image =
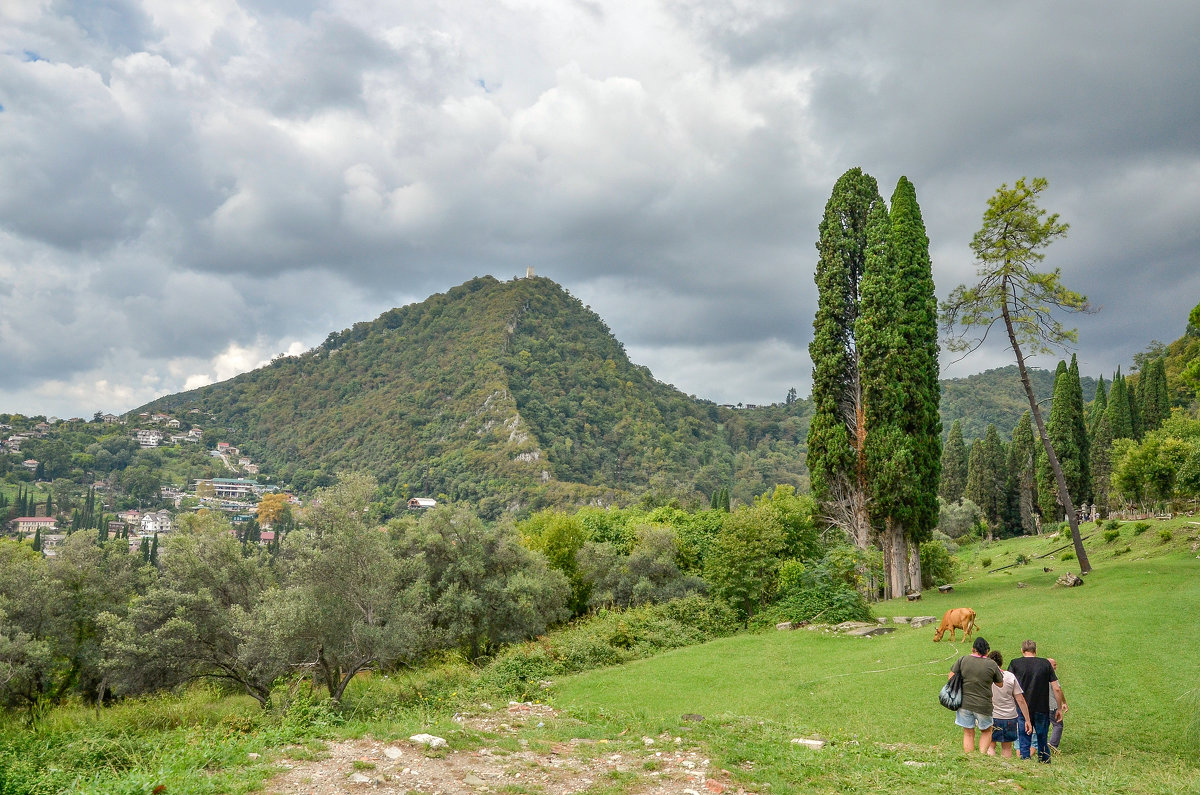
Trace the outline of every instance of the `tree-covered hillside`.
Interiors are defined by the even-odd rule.
[[[329,337],[315,349],[221,383],[160,399],[138,410],[200,410],[278,480],[303,490],[329,483],[338,471],[367,470],[375,476],[395,506],[412,495],[441,495],[475,504],[485,517],[555,505],[677,499],[695,504],[725,486],[744,501],[781,482],[806,487],[803,453],[808,403],[735,411],[689,397],[629,361],[622,346],[599,317],[551,280],[536,277],[503,282],[484,276],[416,304],[395,309]]]
[[[1029,404],[1022,388],[1016,364],[960,378],[941,381],[942,392],[940,410],[944,437],[955,421],[960,421],[963,438],[967,440],[984,438],[988,425],[995,425],[1002,438],[1009,438],[1024,413],[1029,410]],[[1030,367],[1029,372],[1035,393],[1040,400],[1048,400],[1053,392],[1054,372]],[[1090,402],[1096,394],[1096,380],[1091,377],[1080,377],[1084,402]]]

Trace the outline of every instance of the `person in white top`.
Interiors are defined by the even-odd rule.
[[[992,685],[993,714],[994,728],[991,745],[987,751],[989,755],[995,755],[995,746],[997,742],[1001,744],[1001,755],[1005,758],[1013,758],[1013,744],[1018,738],[1018,708],[1025,719],[1027,733],[1033,732],[1027,704],[1021,686],[1012,672],[1003,669],[1003,656],[998,650],[992,650],[988,655],[1001,669],[1004,681],[1002,685]]]

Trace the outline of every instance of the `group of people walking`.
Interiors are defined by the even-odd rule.
[[[979,752],[995,755],[995,744],[1000,743],[1002,757],[1011,758],[1013,743],[1017,743],[1021,759],[1029,759],[1036,743],[1038,761],[1049,764],[1052,750],[1057,751],[1063,728],[1063,718],[1067,705],[1056,671],[1056,663],[1053,659],[1037,657],[1037,644],[1031,639],[1022,643],[1022,656],[1012,660],[1007,670],[1003,670],[1003,658],[983,637],[976,637],[970,655],[959,658],[953,665],[949,677],[957,673],[962,677],[962,703],[956,714],[956,724],[963,729],[963,750],[968,753],[975,750],[977,729]]]

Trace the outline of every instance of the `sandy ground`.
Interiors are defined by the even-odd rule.
[[[482,746],[472,742],[472,749],[455,749],[452,737],[447,747],[438,749],[410,740],[382,742],[367,738],[326,743],[326,750],[315,754],[299,749],[282,749],[277,762],[285,771],[266,783],[265,791],[274,795],[354,795],[358,793],[427,793],[431,795],[452,795],[497,792],[561,795],[599,790],[640,794],[675,793],[682,795],[745,795],[723,770],[713,770],[705,756],[667,733],[655,738],[620,738],[616,741],[575,738],[552,744],[537,741],[535,750],[520,734],[523,728],[554,722],[563,727],[572,724],[546,705],[512,703],[504,709],[458,718],[463,727],[486,738]]]

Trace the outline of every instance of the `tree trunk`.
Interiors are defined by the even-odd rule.
[[[1092,570],[1080,536],[1076,514],[1060,463],[1049,439],[1045,426],[1029,377],[1021,349],[1016,338],[1007,302],[1008,286],[1006,279],[1004,286],[1005,299],[1002,303],[1002,313],[1010,342],[1017,360],[1021,380],[1027,396],[1034,421],[1056,481],[1059,500],[1066,512],[1075,552],[1082,576],[1088,573]]]
[[[908,575],[907,592],[920,592],[923,586],[920,559],[920,544],[909,539]]]
[[[885,598],[897,598],[906,594],[907,577],[909,562],[909,553],[907,539],[903,531],[903,526],[889,518],[886,522],[882,540],[885,574]]]

